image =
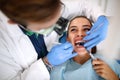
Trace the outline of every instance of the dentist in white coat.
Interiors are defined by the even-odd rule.
[[[41,58],[38,59],[38,55],[36,51],[34,46],[28,36],[29,35],[24,34],[23,32],[18,25],[24,25],[22,28],[26,30],[34,32],[38,32],[41,30],[46,29],[55,24],[60,17],[61,16],[69,20],[70,19],[76,16],[81,15],[85,15],[89,18],[93,20],[95,22],[99,16],[103,15],[98,8],[94,9],[96,7],[91,7],[87,2],[86,0],[70,1],[63,1],[63,4],[58,0],[11,0],[0,0],[0,11],[1,9],[0,16],[0,80],[49,80],[50,78],[49,73],[45,65],[45,64]],[[66,43],[62,45],[60,45],[60,47],[63,47],[60,51],[66,46],[68,46],[68,51],[66,48],[66,53],[67,51],[69,55],[70,56],[60,53],[54,54],[55,53],[54,48],[50,51],[45,59],[49,61],[47,62],[53,66],[61,64],[67,60],[75,56],[76,54],[69,53],[72,50],[70,43]],[[53,29],[52,32],[48,34],[50,35],[44,37],[46,46],[47,46],[48,52],[51,48],[53,42],[57,40],[58,36],[58,35]],[[58,58],[62,56],[64,56],[64,58]],[[98,32],[96,31],[95,35],[97,33]],[[99,43],[95,43],[95,45],[97,44]],[[57,48],[59,48],[59,46],[58,45]],[[98,34],[103,35],[99,33],[98,33]],[[54,34],[54,39],[53,37]]]

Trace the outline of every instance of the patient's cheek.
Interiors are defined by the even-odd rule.
[[[68,39],[67,37],[67,41],[71,43],[73,46],[74,48],[74,43],[72,37],[70,39],[70,35]]]

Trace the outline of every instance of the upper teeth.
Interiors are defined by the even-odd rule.
[[[74,43],[80,43],[82,41],[77,41]]]

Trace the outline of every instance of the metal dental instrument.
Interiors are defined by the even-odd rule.
[[[90,51],[87,50],[92,59],[95,60],[97,58],[94,56],[93,55]]]

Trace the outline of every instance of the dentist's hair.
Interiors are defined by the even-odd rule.
[[[52,18],[57,12],[60,9],[61,5],[61,1],[59,0],[0,0],[0,10],[9,18],[13,21],[20,24],[26,24],[27,21],[32,21],[30,22],[34,21],[35,22],[42,21],[44,22],[46,20],[52,19]]]

